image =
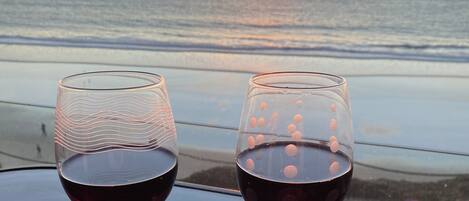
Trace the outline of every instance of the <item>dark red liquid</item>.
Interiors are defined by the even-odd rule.
[[[289,142],[278,142],[274,143],[257,145],[255,148],[246,150],[238,155],[237,164],[238,183],[243,196],[246,201],[342,201],[348,188],[352,175],[352,164],[350,159],[344,153],[340,152],[332,153],[327,146],[311,143]],[[295,145],[298,151],[294,156],[289,156],[284,148],[290,144]],[[296,174],[292,174],[292,169],[296,169]],[[290,172],[289,176],[286,172]]]
[[[160,148],[156,150],[142,152],[121,150],[117,150],[90,155],[76,155],[68,159],[63,163],[59,172],[61,182],[71,201],[164,201],[169,194],[175,180],[177,172],[177,157],[171,152]]]

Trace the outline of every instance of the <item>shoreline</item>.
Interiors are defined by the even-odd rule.
[[[148,65],[114,64],[116,63],[81,62],[69,61],[71,62],[63,61],[34,61],[20,60],[0,59],[0,63],[13,63],[36,64],[63,64],[65,65],[69,64],[76,65],[90,65],[106,67],[113,66],[119,67],[136,68],[146,68],[165,69],[174,70],[195,71],[218,72],[223,73],[227,73],[250,74],[263,73],[259,71],[240,70],[224,69],[200,68],[195,68],[180,66],[162,66]],[[356,73],[348,72],[351,74],[343,74],[343,76],[358,77],[376,76],[377,77],[381,76],[394,77],[430,77],[453,78],[468,78],[469,74],[464,73],[462,74],[425,74],[402,74],[392,73],[388,74],[384,73],[361,73]],[[426,69],[429,70],[437,70],[435,69]],[[383,59],[386,60],[391,61],[393,60]],[[348,59],[347,57],[343,59]]]
[[[40,38],[17,36],[0,36],[0,45],[25,46],[36,46],[60,48],[71,48],[94,49],[136,51],[163,52],[193,52],[229,54],[237,54],[250,55],[252,54],[270,56],[319,57],[341,59],[385,60],[401,60],[431,62],[464,63],[469,63],[469,46],[455,45],[411,45],[407,44],[397,45],[367,45],[365,49],[360,46],[346,48],[338,46],[324,46],[310,47],[287,47],[283,48],[271,47],[237,47],[212,44],[195,44],[173,43],[143,39],[137,39],[126,41],[118,39],[96,39],[92,40],[82,39],[50,38]],[[420,52],[426,52],[433,49],[442,49],[465,51],[465,56],[462,52],[457,55],[446,55],[431,53],[417,53]]]
[[[125,68],[135,67],[146,68],[156,68],[161,67],[173,70],[192,70],[249,74],[276,71],[282,71],[294,69],[298,71],[318,71],[347,76],[385,75],[390,76],[459,76],[464,77],[469,76],[469,62],[422,61],[387,59],[364,59],[333,57],[313,56],[304,57],[287,55],[268,55],[206,52],[190,51],[173,52],[169,51],[149,51],[114,49],[58,47],[11,45],[0,45],[0,62],[4,62],[23,64],[56,64],[97,66],[94,68],[108,68],[112,67]]]

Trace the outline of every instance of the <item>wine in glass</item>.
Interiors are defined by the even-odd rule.
[[[56,163],[61,182],[63,187],[72,201],[130,201],[134,200],[145,201],[163,201],[168,196],[175,180],[177,172],[177,160],[176,131],[163,76],[150,73],[128,71],[104,71],[100,72],[83,73],[67,77],[59,82],[56,112],[55,143]]]
[[[236,158],[238,183],[242,194],[246,201],[342,201],[347,191],[352,176],[353,164],[353,145],[351,113],[347,84],[344,78],[329,74],[309,72],[278,72],[257,75],[251,78],[241,118]]]

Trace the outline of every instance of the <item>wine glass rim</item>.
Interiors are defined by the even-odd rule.
[[[311,71],[279,71],[277,72],[273,72],[257,74],[251,77],[250,81],[251,85],[253,85],[266,88],[277,89],[288,89],[309,90],[313,90],[322,89],[333,88],[341,86],[346,84],[347,81],[344,77],[337,75],[326,73]],[[282,75],[280,74],[289,75],[293,75],[298,74],[318,76],[334,78],[338,79],[338,82],[337,82],[333,84],[321,86],[304,87],[288,86],[278,86],[270,84],[265,84],[258,81],[258,79],[262,78],[266,76],[277,75]]]
[[[115,91],[128,90],[141,89],[161,86],[164,81],[164,77],[158,74],[154,73],[147,72],[141,71],[136,71],[116,70],[111,70],[107,71],[93,71],[81,73],[73,74],[65,77],[58,81],[59,85],[59,87],[69,89],[87,91]],[[149,81],[152,83],[148,84],[138,85],[126,87],[106,87],[102,88],[92,87],[79,87],[66,84],[67,80],[82,76],[91,75],[100,75],[111,74],[113,73],[132,74],[136,75],[140,74],[141,75],[145,75],[154,77],[157,81],[153,80]],[[144,79],[143,77],[139,79]]]

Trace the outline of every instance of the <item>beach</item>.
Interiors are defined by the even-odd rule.
[[[257,55],[193,52],[133,52],[135,51],[47,47],[37,46],[3,46],[0,50],[1,59],[2,73],[0,77],[2,114],[10,114],[3,117],[1,130],[2,140],[1,150],[7,150],[15,155],[52,163],[53,159],[52,133],[57,82],[60,78],[71,74],[99,70],[139,70],[163,74],[167,80],[168,88],[179,135],[178,142],[182,150],[181,157],[188,157],[187,161],[197,160],[205,161],[206,151],[213,153],[226,153],[223,157],[217,156],[217,162],[203,162],[202,167],[192,162],[186,163],[187,171],[182,171],[181,177],[188,176],[195,172],[231,162],[235,147],[238,123],[248,79],[254,72],[260,72],[290,69],[297,66],[296,70],[317,71],[335,73],[345,76],[350,84],[354,121],[354,135],[356,141],[360,143],[356,148],[355,159],[364,163],[391,169],[434,174],[465,174],[469,165],[465,159],[469,151],[466,145],[468,128],[465,121],[469,117],[463,108],[469,108],[468,93],[458,93],[469,89],[467,64],[458,62],[427,62],[407,60],[331,58],[327,57],[303,57],[271,55]],[[32,164],[36,162],[17,160],[4,155],[0,161],[4,168]],[[363,167],[363,173],[357,173],[362,178],[375,178],[380,177],[395,178],[395,174],[391,173],[387,176],[381,170],[374,173]],[[416,154],[396,160],[394,154],[400,151]],[[29,52],[31,56],[21,61],[15,61]],[[427,180],[427,177],[416,176],[416,180]],[[202,153],[194,155],[186,156],[182,153]],[[404,174],[397,178],[413,178]],[[46,135],[42,131],[41,124],[45,125]],[[384,145],[398,148],[381,147],[372,145]],[[142,60],[131,54],[141,54]],[[399,147],[417,150],[400,150]],[[249,69],[249,63],[257,67]],[[436,159],[442,163],[433,163]],[[355,172],[362,172],[358,167]],[[24,128],[18,125],[29,125]],[[452,143],[441,143],[450,140]],[[41,154],[37,152],[39,145]],[[73,54],[73,58],[66,57]]]
[[[467,78],[469,74],[468,64],[459,62],[441,62],[405,60],[335,58],[325,57],[306,57],[271,55],[258,55],[194,52],[173,52],[169,51],[157,52],[126,50],[119,50],[45,47],[41,46],[5,46],[0,49],[0,57],[2,69],[0,84],[2,93],[0,99],[2,101],[51,107],[55,107],[57,80],[70,74],[99,70],[138,70],[163,74],[166,78],[176,121],[199,123],[232,128],[237,128],[248,80],[253,73],[294,69],[298,71],[316,71],[342,75],[348,79],[353,108],[355,135],[356,140],[406,146],[450,151],[458,153],[469,153],[465,144],[468,128],[465,122],[469,117],[463,108],[468,108],[469,94],[460,92],[469,91]],[[447,140],[450,135],[452,143],[439,143]]]
[[[293,69],[307,71],[319,71],[339,74],[347,77],[352,102],[355,144],[354,149],[354,175],[347,199],[360,201],[387,198],[391,200],[403,200],[413,198],[421,198],[425,200],[452,200],[468,198],[464,195],[469,167],[469,151],[466,145],[469,129],[466,122],[469,117],[465,109],[469,107],[468,93],[460,93],[469,90],[467,63],[382,59],[370,60],[346,58],[235,54],[198,52],[138,52],[122,50],[112,50],[46,47],[40,46],[2,46],[0,50],[1,57],[0,92],[0,165],[1,169],[35,166],[55,166],[53,138],[55,100],[58,80],[67,75],[98,70],[136,70],[157,73],[165,76],[176,123],[179,150],[178,161],[179,165],[177,180],[182,181],[231,189],[236,189],[235,170],[235,148],[238,134],[237,128],[249,77],[258,72]],[[256,68],[248,68],[250,63]]]

